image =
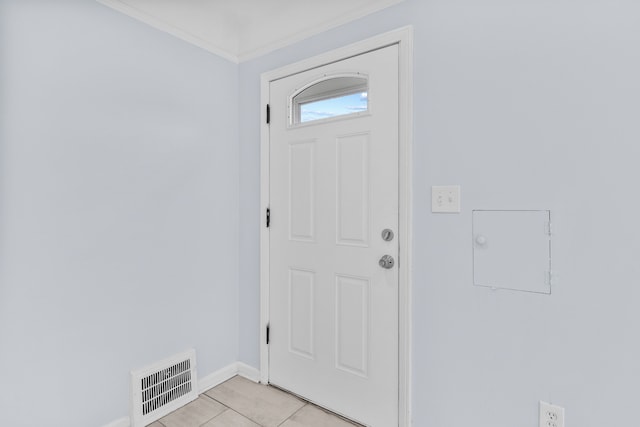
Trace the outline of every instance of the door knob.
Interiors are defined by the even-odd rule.
[[[394,258],[390,255],[384,255],[379,261],[380,268],[381,267],[387,269],[391,269],[394,265],[395,263]]]

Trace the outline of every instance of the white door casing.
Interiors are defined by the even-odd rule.
[[[398,424],[398,267],[382,268],[378,262],[385,254],[398,260],[398,240],[386,241],[380,235],[385,228],[398,232],[398,45],[387,47],[300,73],[272,82],[270,89],[270,163],[270,382],[341,414],[371,426],[388,427]],[[368,112],[298,125],[293,124],[292,95],[310,83],[345,75],[363,76],[368,79]]]
[[[398,356],[397,402],[398,418],[388,425],[411,426],[411,247],[411,152],[412,130],[412,67],[413,31],[410,26],[396,30],[265,73],[261,77],[261,98],[263,106],[269,103],[271,83],[291,75],[310,70],[367,52],[396,44],[399,50],[399,144],[398,148],[399,180],[398,184],[399,214],[397,238],[402,258],[397,266],[399,275],[398,288],[398,331],[398,344],[396,349]],[[270,154],[270,125],[266,125],[267,111],[263,108],[261,134],[261,204],[260,221],[261,225],[260,238],[260,381],[267,384],[270,378],[269,359],[269,345],[267,345],[268,326],[271,318],[270,307],[270,294],[271,290],[270,277],[270,247],[271,229],[265,227],[265,211],[271,204],[270,186]],[[350,403],[359,400],[360,396],[346,397]],[[304,282],[305,271],[301,270],[303,274],[295,276]],[[274,222],[278,215],[274,211]],[[353,416],[349,410],[346,415]]]

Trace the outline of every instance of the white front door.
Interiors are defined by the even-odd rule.
[[[398,63],[398,45],[387,47],[287,77],[270,83],[270,258],[269,265],[270,307],[269,382],[291,391],[317,404],[367,425],[385,427],[398,426]],[[384,265],[379,264],[385,255],[388,262]]]

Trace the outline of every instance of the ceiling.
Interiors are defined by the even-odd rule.
[[[404,0],[96,0],[101,3],[157,28],[198,46],[235,62],[240,62],[251,59],[395,4]]]

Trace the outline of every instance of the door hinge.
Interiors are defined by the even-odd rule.
[[[270,226],[270,208],[267,208],[266,211],[266,227],[269,228]]]
[[[268,103],[266,106],[266,123],[269,124],[270,124],[270,106]]]
[[[552,223],[550,221],[545,223],[545,231],[548,236],[552,236],[553,231],[552,227]]]
[[[266,344],[268,345],[270,342],[270,326],[271,325],[267,324],[266,329]]]

